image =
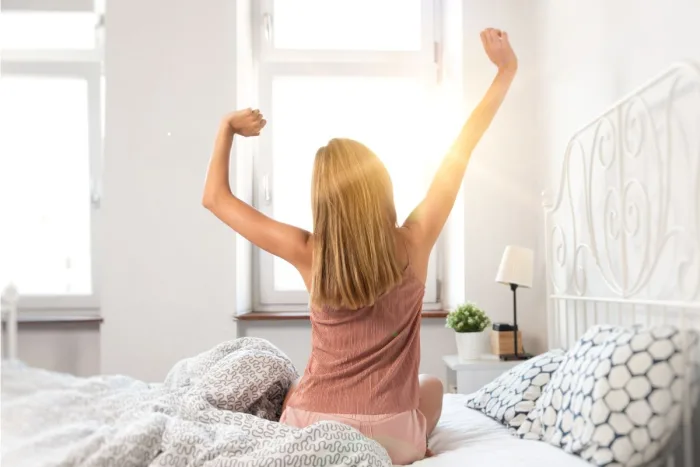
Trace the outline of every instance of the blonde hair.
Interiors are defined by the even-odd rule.
[[[319,149],[315,157],[312,186],[312,202],[314,243],[311,288],[311,300],[313,304],[337,308],[356,309],[372,305],[377,298],[400,283],[402,279],[402,271],[396,255],[396,215],[393,198],[393,189],[388,172],[377,156],[368,148],[359,142],[348,139],[333,139],[325,146]]]

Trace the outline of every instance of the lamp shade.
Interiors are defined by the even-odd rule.
[[[497,282],[505,284],[515,284],[519,286],[528,288],[532,286],[534,254],[532,250],[527,248],[516,246],[506,246],[496,278]]]

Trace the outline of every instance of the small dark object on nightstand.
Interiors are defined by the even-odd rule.
[[[519,354],[514,354],[500,355],[500,360],[505,361],[522,361],[531,359],[534,356],[528,353],[517,353]]]
[[[492,329],[495,331],[500,332],[514,331],[516,327],[512,325],[507,323],[493,323]]]

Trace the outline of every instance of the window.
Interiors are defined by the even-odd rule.
[[[397,212],[400,223],[424,196],[441,154],[434,144],[435,129],[440,122],[435,118],[437,81],[435,10],[433,0],[266,0],[259,4],[258,66],[261,109],[268,119],[268,125],[260,140],[255,162],[256,180],[255,201],[258,208],[275,219],[311,230],[310,190],[313,160],[317,149],[333,137],[350,137],[366,144],[382,158],[393,179]],[[300,276],[291,265],[258,249],[256,253],[256,309],[273,310],[292,305],[305,306],[309,299]],[[439,253],[439,244],[431,258],[425,297],[426,307],[437,306],[437,262]]]
[[[0,169],[0,208],[3,218],[0,234],[0,288],[11,282],[17,285],[26,308],[97,307],[93,239],[99,204],[99,172],[102,146],[100,14],[93,10],[79,10],[93,5],[83,0],[59,1],[44,0],[33,2],[9,2],[14,8],[0,11]]]
[[[96,20],[94,13],[88,12],[61,12],[11,11],[0,14],[0,41],[3,49],[12,50],[87,50],[96,48],[95,24]]]

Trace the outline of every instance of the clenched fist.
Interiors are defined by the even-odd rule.
[[[509,42],[508,33],[497,29],[489,28],[481,32],[481,38],[484,49],[491,62],[501,70],[508,70],[515,71],[517,68],[517,58]]]
[[[258,136],[266,124],[266,121],[258,109],[247,108],[245,109],[232,112],[226,115],[225,120],[232,130],[235,133],[245,137]]]

